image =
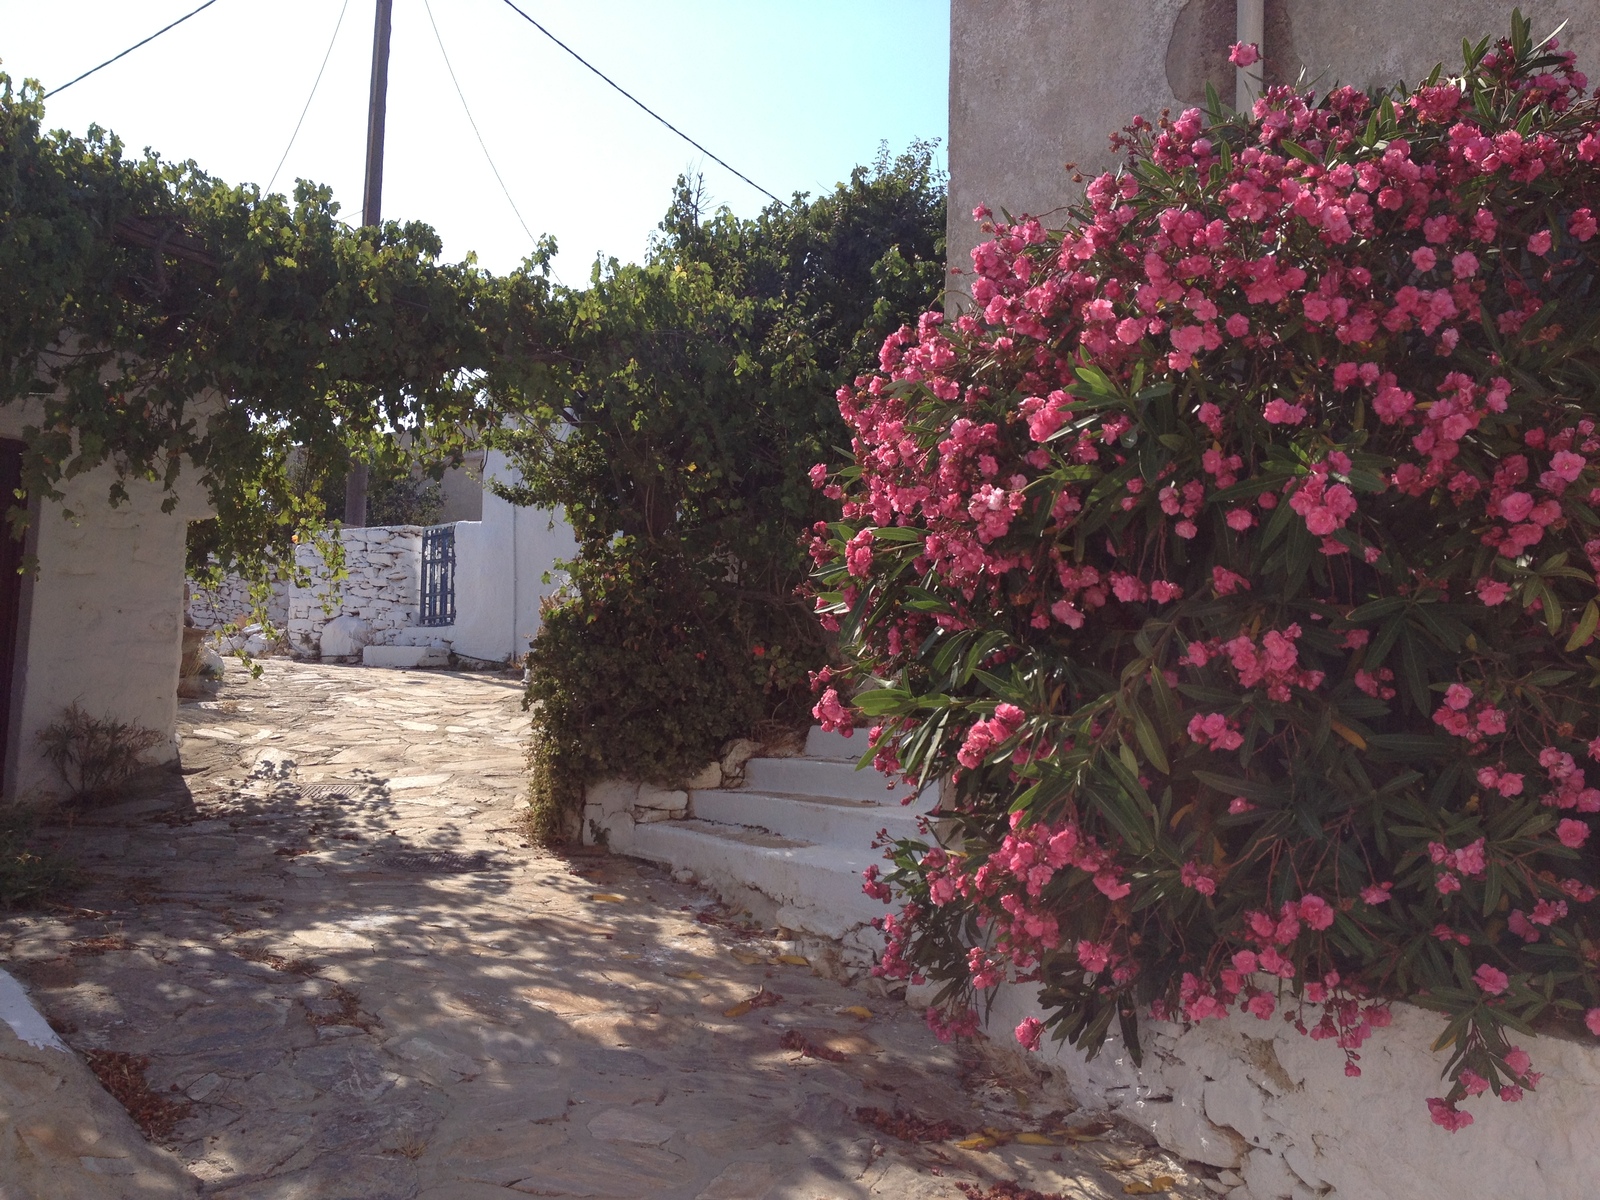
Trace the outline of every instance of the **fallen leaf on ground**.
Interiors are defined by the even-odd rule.
[[[622,895],[613,893],[592,893],[589,898],[592,902],[617,903],[625,903],[627,898]]]
[[[992,1127],[986,1127],[977,1133],[952,1143],[959,1149],[974,1150],[985,1150],[1009,1143],[1018,1136],[1011,1132]]]
[[[1040,1132],[1027,1131],[1016,1135],[1015,1140],[1018,1144],[1038,1146],[1055,1146],[1060,1144],[1059,1138]]]
[[[756,1009],[772,1006],[782,1002],[783,998],[779,993],[769,992],[763,987],[758,992],[724,1011],[723,1016],[729,1018],[741,1017]]]
[[[108,952],[132,949],[132,943],[123,935],[106,935],[98,937],[68,942],[67,947],[69,953],[76,956],[97,956]]]
[[[689,969],[682,970],[670,970],[665,973],[670,977],[685,980],[702,980],[707,977],[697,970]]]
[[[788,1030],[780,1039],[780,1048],[797,1052],[803,1057],[836,1062],[848,1061],[848,1055],[824,1044],[820,1044],[811,1040],[798,1030]]]
[[[747,965],[767,965],[769,961],[764,955],[752,951],[736,948],[730,951],[731,956],[741,963]]]
[[[942,1142],[963,1136],[967,1131],[961,1126],[949,1121],[932,1121],[902,1112],[888,1113],[878,1108],[862,1106],[855,1109],[856,1120],[904,1141],[916,1143]]]
[[[148,1057],[117,1051],[91,1049],[84,1052],[85,1061],[104,1087],[128,1112],[147,1138],[158,1139],[170,1135],[178,1121],[187,1116],[192,1109],[187,1100],[174,1101],[152,1092],[144,1074],[151,1061]]]
[[[1160,1175],[1148,1181],[1136,1181],[1124,1185],[1123,1190],[1124,1194],[1137,1195],[1154,1195],[1169,1192],[1177,1185],[1174,1176]]]
[[[841,1015],[847,1015],[852,1016],[864,1021],[869,1020],[874,1016],[873,1012],[864,1006],[857,1005],[840,1008],[836,1011]]]
[[[810,966],[809,959],[803,956],[795,954],[781,954],[776,956],[775,961],[779,963],[796,966]]]

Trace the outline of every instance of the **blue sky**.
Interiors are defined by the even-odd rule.
[[[519,0],[519,6],[674,124],[778,196],[828,188],[885,141],[896,151],[915,137],[946,137],[948,4],[939,0]],[[556,235],[562,249],[556,269],[568,283],[583,283],[596,253],[637,259],[668,202],[676,174],[703,169],[711,197],[745,216],[767,200],[660,126],[576,63],[498,0],[430,0],[440,36],[490,152],[532,234]],[[92,121],[118,132],[134,153],[148,145],[169,158],[190,158],[224,180],[266,183],[285,150],[345,0],[219,0],[198,16],[48,102],[48,124],[81,133]],[[503,272],[532,248],[486,162],[449,78],[423,0],[395,0],[383,215],[426,220],[441,232],[450,258],[476,251],[484,265]],[[196,0],[0,0],[0,70],[56,86],[196,7]],[[275,188],[286,191],[298,175],[330,184],[350,220],[359,218],[374,0],[350,0],[322,82]]]

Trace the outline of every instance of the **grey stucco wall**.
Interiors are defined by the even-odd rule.
[[[1235,73],[1225,59],[1234,30],[1235,0],[952,0],[949,111],[950,214],[949,263],[964,271],[980,234],[970,215],[976,205],[1043,216],[1082,195],[1063,165],[1071,161],[1096,172],[1116,164],[1106,139],[1137,113],[1150,117],[1199,102],[1207,79],[1231,102]],[[1461,40],[1507,31],[1512,4],[1501,0],[1267,0],[1264,46],[1268,82],[1294,81],[1302,69],[1319,92],[1344,83],[1365,87],[1421,78],[1437,62],[1459,64]],[[1521,0],[1539,35],[1567,21],[1561,40],[1579,54],[1580,65],[1600,82],[1600,0]],[[963,275],[951,278],[952,291],[965,292]]]

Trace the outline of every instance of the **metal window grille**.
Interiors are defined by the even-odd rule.
[[[445,525],[426,529],[423,533],[421,573],[421,610],[419,622],[421,626],[446,626],[454,624],[456,615],[455,594],[455,525]]]

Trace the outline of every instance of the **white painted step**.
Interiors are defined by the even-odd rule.
[[[813,726],[808,731],[805,743],[805,756],[809,758],[856,762],[869,750],[866,729],[855,729],[849,737],[837,732],[826,731],[820,726]]]
[[[777,902],[780,925],[836,940],[889,911],[886,906],[863,893],[861,873],[868,864],[882,861],[877,852],[865,847],[857,851],[758,834],[749,829],[696,819],[641,824],[634,828],[629,854],[694,872],[713,886],[731,882],[759,891]]]
[[[730,825],[755,826],[780,836],[851,849],[868,849],[879,831],[887,828],[892,837],[918,837],[917,806],[903,806],[894,801],[886,805],[835,798],[773,794],[741,789],[694,790],[690,794],[690,812],[693,817]]]
[[[858,770],[849,762],[801,757],[787,758],[751,758],[745,768],[745,787],[752,791],[802,796],[814,796],[895,804],[909,789],[870,767]]]

